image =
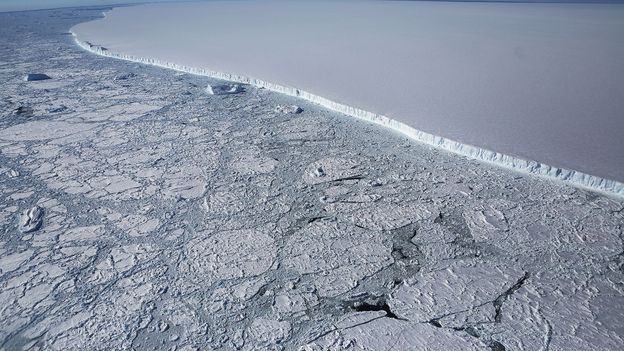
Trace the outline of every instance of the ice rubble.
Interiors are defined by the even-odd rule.
[[[116,81],[127,80],[135,77],[137,75],[129,71],[129,73],[125,73],[115,76],[114,79]]]
[[[12,111],[13,116],[14,115],[25,115],[27,116],[32,115],[33,111],[33,109],[29,107],[25,106],[20,106],[16,108]]]
[[[208,85],[206,89],[207,92],[212,95],[222,95],[235,94],[240,93],[244,91],[243,87],[237,84],[221,84],[219,85]]]
[[[298,114],[303,112],[302,108],[296,105],[277,105],[275,109],[275,112],[285,114]]]
[[[20,217],[19,226],[19,230],[23,233],[27,233],[32,232],[38,230],[41,226],[43,219],[44,213],[44,209],[39,206],[36,206],[24,211]]]
[[[220,72],[203,68],[186,66],[153,58],[139,57],[102,49],[80,39],[75,32],[72,32],[76,43],[84,49],[99,55],[114,58],[171,69],[192,74],[210,77],[266,89],[287,95],[301,98],[337,112],[368,121],[397,131],[416,141],[463,156],[475,159],[521,172],[545,177],[564,182],[571,185],[618,196],[624,196],[624,183],[581,172],[553,166],[538,162],[462,143],[443,137],[424,132],[386,116],[343,104],[296,88],[269,82],[263,80],[242,75]],[[225,90],[232,89],[235,85],[229,85],[230,88],[219,88]]]
[[[38,81],[51,79],[52,78],[45,74],[35,73],[29,73],[31,74],[27,74],[24,78],[24,81]]]

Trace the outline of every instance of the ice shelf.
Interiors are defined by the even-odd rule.
[[[553,178],[577,186],[622,196],[624,195],[624,184],[617,177],[621,154],[612,150],[623,150],[617,146],[622,143],[614,139],[605,141],[608,154],[603,162],[604,165],[610,159],[614,161],[612,166],[606,166],[607,170],[598,170],[594,172],[590,166],[583,167],[557,166],[551,165],[556,163],[569,164],[579,164],[585,159],[589,162],[592,154],[600,148],[595,148],[587,153],[581,152],[590,139],[600,138],[600,135],[589,136],[582,140],[576,145],[571,145],[567,154],[574,155],[570,158],[575,162],[545,162],[538,157],[526,157],[536,155],[529,148],[540,142],[544,135],[537,135],[530,140],[525,140],[526,150],[519,144],[510,148],[502,144],[499,150],[497,142],[489,142],[488,138],[499,130],[500,126],[492,125],[492,131],[487,130],[483,132],[483,145],[473,142],[466,142],[466,140],[482,140],[471,135],[466,138],[442,131],[434,133],[427,131],[421,130],[419,121],[408,118],[401,114],[401,109],[398,113],[378,113],[378,110],[385,110],[388,106],[381,106],[377,111],[374,106],[368,104],[346,103],[349,99],[329,89],[327,94],[324,94],[322,89],[315,86],[314,92],[300,87],[296,84],[286,84],[277,77],[275,82],[267,79],[254,78],[253,70],[240,69],[245,72],[252,72],[252,74],[237,74],[218,69],[210,69],[208,65],[193,65],[183,64],[184,60],[173,60],[133,54],[120,50],[106,43],[105,47],[98,45],[94,45],[92,40],[93,32],[86,31],[90,34],[86,38],[83,31],[84,25],[71,29],[77,43],[83,48],[100,55],[168,68],[184,72],[216,78],[238,83],[252,85],[310,101],[339,112],[393,129],[417,141],[464,156],[523,172]],[[172,5],[153,5],[137,7],[147,9],[151,15],[155,9],[162,12],[159,8],[170,9]],[[612,116],[601,117],[610,119],[606,123],[614,123],[611,130],[616,131],[622,128]],[[404,86],[403,82],[398,82],[396,91],[398,95],[405,95],[401,92],[409,87]],[[535,120],[544,124],[540,127],[550,133],[547,119],[544,123],[539,117]],[[563,130],[560,135],[554,135],[553,139],[570,137]],[[621,16],[623,7],[616,7],[614,17]],[[595,131],[587,130],[587,134],[600,133],[597,127]],[[289,47],[289,42],[281,42],[280,47]],[[428,82],[412,82],[413,85],[423,84],[427,86]],[[617,86],[612,94],[618,94],[621,87]],[[615,82],[619,81],[618,72],[614,72]],[[596,126],[604,124],[598,120],[593,122]],[[340,53],[330,52],[327,56],[340,55]],[[555,139],[555,146],[566,147],[558,143]],[[209,3],[193,6],[211,6]],[[499,4],[490,4],[487,6],[502,6]],[[577,123],[571,117],[570,124]],[[387,87],[381,85],[378,89],[386,89]],[[618,49],[614,49],[616,54],[620,55]],[[513,125],[509,125],[506,129],[512,129]],[[236,39],[238,35],[233,34],[232,38]],[[158,55],[158,57],[169,57],[166,55]],[[547,155],[546,160],[554,158]],[[530,118],[526,123],[533,123]],[[288,11],[295,11],[291,7]],[[585,169],[590,169],[590,171],[581,171]],[[306,65],[305,61],[299,64]],[[502,120],[501,124],[508,123]],[[302,86],[310,86],[308,83]],[[607,173],[611,176],[603,176]],[[355,97],[353,101],[359,100]],[[518,53],[522,57],[522,52]],[[295,82],[298,77],[294,77]],[[599,117],[589,117],[599,119]]]

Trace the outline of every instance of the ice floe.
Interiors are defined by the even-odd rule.
[[[237,84],[222,84],[218,85],[208,85],[206,89],[207,93],[213,95],[224,95],[235,94],[240,93],[244,91],[244,89],[241,85]]]
[[[303,112],[302,108],[296,105],[277,105],[275,109],[276,113],[289,114],[298,114]]]
[[[27,74],[24,78],[24,81],[39,81],[51,79],[48,75],[40,73],[29,73],[31,74]]]
[[[43,220],[45,210],[42,207],[36,206],[24,211],[20,217],[19,226],[19,230],[23,233],[27,233],[32,232],[37,230],[41,227]]]

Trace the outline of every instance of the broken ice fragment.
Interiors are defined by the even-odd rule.
[[[207,89],[206,90],[209,94],[214,95],[221,95],[234,94],[239,93],[244,91],[243,87],[237,84],[225,84],[221,85],[208,85]]]
[[[321,177],[325,176],[325,173],[322,167],[317,167],[314,172],[314,175],[317,177]]]
[[[129,73],[121,74],[115,77],[114,80],[117,81],[122,80],[126,80],[132,78],[136,76],[137,75],[131,72]]]
[[[169,325],[165,322],[161,320],[161,321],[158,322],[158,328],[160,332],[164,332],[169,329]]]
[[[41,226],[43,218],[44,213],[44,209],[38,206],[34,206],[34,207],[30,209],[23,212],[20,218],[19,226],[19,230],[23,233],[27,233],[32,232],[38,230]]]
[[[24,106],[20,106],[12,111],[12,114],[15,115],[30,115],[33,113],[33,109],[29,107]]]
[[[31,74],[27,74],[24,78],[25,81],[38,81],[50,79],[52,78],[45,74],[35,73],[29,73]]]
[[[288,114],[298,114],[303,112],[303,110],[301,107],[294,105],[277,105],[276,109],[275,107],[275,112],[279,113]]]
[[[371,181],[370,180],[369,185],[372,187],[376,187],[381,186],[383,185],[383,181],[379,178],[376,179]]]
[[[64,105],[60,105],[60,106],[48,109],[47,108],[47,112],[52,113],[56,113],[61,112],[66,110],[68,108]]]
[[[304,182],[308,184],[316,184],[333,181],[338,181],[355,180],[363,178],[362,172],[358,167],[358,162],[352,159],[338,158],[325,158],[314,162],[307,167],[303,177]]]
[[[249,331],[250,335],[258,342],[272,344],[276,344],[290,336],[292,327],[288,321],[280,321],[261,318],[257,318],[250,324]]]
[[[336,202],[336,200],[335,198],[324,195],[319,198],[319,202],[323,203],[327,203],[327,204]]]

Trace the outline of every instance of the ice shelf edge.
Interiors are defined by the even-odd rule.
[[[77,45],[82,48],[97,55],[160,67],[182,72],[249,85],[269,90],[290,96],[297,97],[343,114],[380,125],[398,132],[415,141],[456,154],[522,173],[539,176],[558,181],[573,186],[624,198],[624,183],[591,175],[581,172],[552,166],[536,161],[527,160],[455,141],[418,130],[403,123],[382,115],[332,101],[317,95],[291,87],[281,85],[246,76],[215,71],[196,67],[192,67],[150,58],[145,58],[113,52],[103,47],[79,39],[75,32],[70,31]]]

